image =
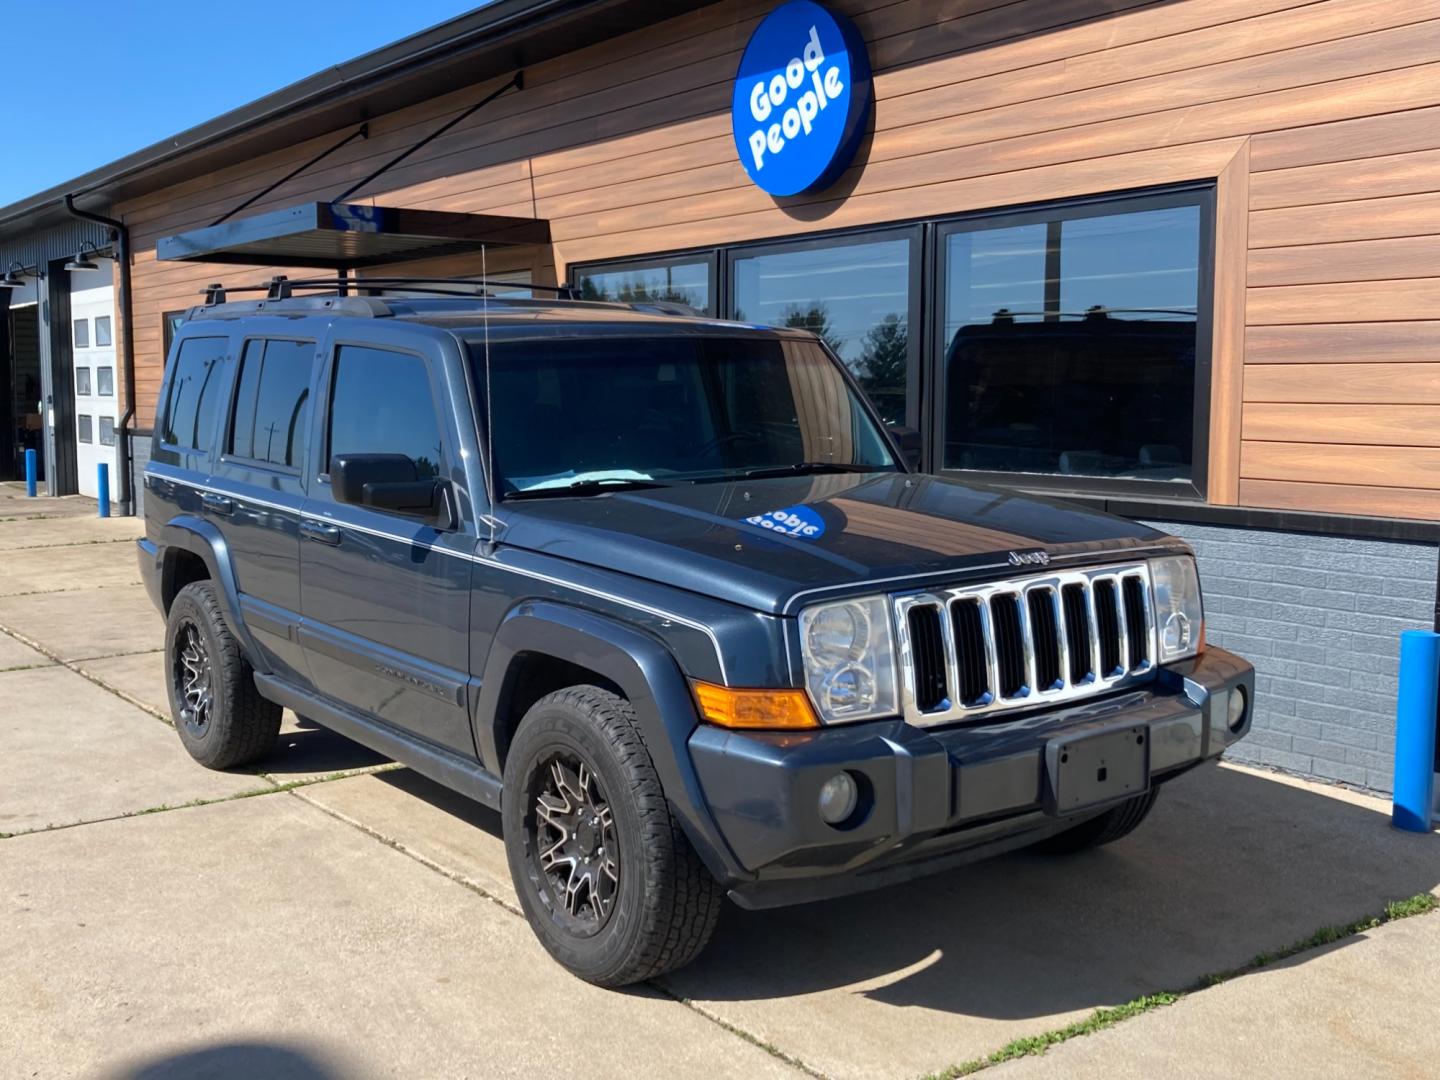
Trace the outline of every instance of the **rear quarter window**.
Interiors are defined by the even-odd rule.
[[[212,444],[218,417],[218,407],[223,391],[223,364],[228,348],[228,338],[197,337],[183,341],[175,359],[161,427],[161,442],[179,448],[208,452]]]

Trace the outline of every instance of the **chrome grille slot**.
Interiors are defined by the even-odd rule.
[[[1074,686],[1093,678],[1094,669],[1091,645],[1091,623],[1089,617],[1088,586],[1081,583],[1071,583],[1062,587],[1065,627],[1065,637],[1069,657],[1069,682]]]
[[[1035,667],[1035,687],[1042,692],[1059,689],[1063,686],[1061,655],[1062,644],[1059,633],[1056,590],[1048,585],[1033,587],[1026,593]]]
[[[910,643],[915,655],[916,703],[921,712],[930,712],[945,705],[948,697],[945,656],[939,608],[931,605],[917,605],[908,611]]]
[[[999,673],[998,686],[999,696],[1006,699],[1024,696],[1028,691],[1026,653],[1022,611],[1018,595],[1012,592],[993,596],[990,603]]]
[[[981,601],[977,599],[963,599],[952,602],[951,612],[957,659],[959,702],[967,707],[988,704],[991,699],[991,688],[987,655],[989,648]]]
[[[1035,575],[993,583],[897,595],[893,598],[898,632],[905,719],[927,726],[1040,704],[1065,702],[1130,684],[1153,671],[1156,648],[1148,564],[1134,564]]]

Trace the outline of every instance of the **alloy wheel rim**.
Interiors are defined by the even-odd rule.
[[[209,650],[202,633],[195,623],[187,621],[183,624],[177,637],[174,664],[174,679],[181,705],[180,720],[187,732],[198,739],[209,731],[214,705],[213,668]]]
[[[541,896],[558,922],[576,934],[587,935],[600,931],[611,915],[620,883],[619,854],[613,812],[607,795],[593,769],[576,754],[559,752],[551,755],[536,772],[532,790],[534,821],[533,865]]]

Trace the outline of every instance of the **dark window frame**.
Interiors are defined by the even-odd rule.
[[[570,278],[578,288],[583,277],[592,274],[631,273],[662,268],[680,263],[695,264],[706,264],[709,304],[703,313],[711,317],[719,317],[718,313],[728,309],[721,301],[721,282],[720,265],[723,252],[722,248],[701,248],[612,260],[600,260],[573,264],[568,269]],[[593,302],[620,303],[624,301],[597,301]]]
[[[88,316],[71,319],[72,327],[71,343],[74,348],[91,348],[90,320]],[[82,327],[84,340],[80,340],[82,335]]]
[[[92,391],[92,370],[89,365],[75,367],[75,396],[95,396]],[[82,386],[82,373],[83,375],[83,389]]]
[[[98,365],[95,370],[95,396],[104,397],[114,397],[114,365]],[[109,390],[105,389],[105,384],[101,372],[109,372]]]
[[[920,403],[908,425],[922,431],[924,471],[1010,488],[1057,494],[1172,499],[1178,502],[1205,503],[1207,490],[1214,332],[1215,224],[1215,181],[1199,181],[1086,195],[794,235],[769,237],[701,248],[682,248],[610,260],[578,261],[567,266],[568,277],[578,283],[583,274],[712,259],[712,317],[729,318],[733,310],[729,266],[734,259],[756,252],[797,251],[857,241],[872,235],[916,229],[923,241],[912,250],[912,307],[918,303],[921,319],[910,327],[911,381],[907,397]],[[1054,473],[994,472],[940,468],[944,401],[937,390],[943,388],[944,270],[944,237],[955,231],[1029,223],[1057,214],[1064,218],[1095,217],[1130,211],[1191,204],[1200,206],[1195,395],[1191,479],[1178,481],[1093,477]]]
[[[923,429],[927,471],[1002,486],[1063,494],[1069,492],[1097,495],[1155,497],[1205,501],[1207,491],[1214,325],[1214,233],[1215,193],[1213,184],[1192,184],[1047,202],[935,219],[928,269],[934,297],[929,314],[930,359],[927,372],[931,388]],[[1079,220],[1179,206],[1198,206],[1200,215],[1198,255],[1194,399],[1192,403],[1191,477],[1186,481],[1080,476],[1071,474],[943,468],[945,387],[944,354],[946,240],[957,233],[985,231],[1053,221]]]
[[[222,464],[233,464],[287,476],[300,476],[305,466],[290,466],[234,453],[232,449],[234,441],[234,426],[244,370],[245,354],[252,342],[281,341],[290,344],[308,345],[317,350],[321,347],[318,339],[310,337],[287,336],[282,334],[258,334],[246,336],[242,339],[236,352],[235,373],[232,379],[223,423],[218,462]],[[306,421],[306,430],[300,434],[298,441],[303,461],[310,439],[308,427],[313,419],[314,408],[309,406]],[[315,361],[312,356],[310,371],[311,392],[313,387]]]
[[[113,347],[112,316],[94,316],[92,327],[95,347]],[[101,341],[101,327],[103,323],[104,329],[104,336],[105,340]]]
[[[926,334],[923,272],[926,248],[925,222],[873,226],[815,234],[802,237],[732,245],[721,250],[722,278],[724,282],[722,318],[735,318],[735,264],[745,259],[770,255],[794,254],[903,239],[910,242],[909,267],[907,273],[908,304],[907,309],[906,427],[918,427],[921,419],[922,399],[921,385]],[[850,365],[836,357],[848,372]]]
[[[96,443],[101,446],[116,446],[116,430],[114,424],[114,418],[107,415],[101,415],[97,417],[96,428]],[[108,421],[110,428],[108,439],[105,433],[105,426]]]
[[[93,445],[95,440],[93,418],[92,414],[77,414],[77,443],[84,445]]]
[[[187,314],[188,308],[162,312],[162,334],[164,359],[168,359],[172,347],[179,328],[183,323],[183,317]]]

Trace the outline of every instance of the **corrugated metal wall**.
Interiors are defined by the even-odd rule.
[[[110,243],[108,230],[101,226],[77,219],[48,229],[19,237],[0,240],[0,273],[15,260],[27,267],[46,264],[51,261],[72,256],[79,248],[82,242],[87,240],[102,248]]]

